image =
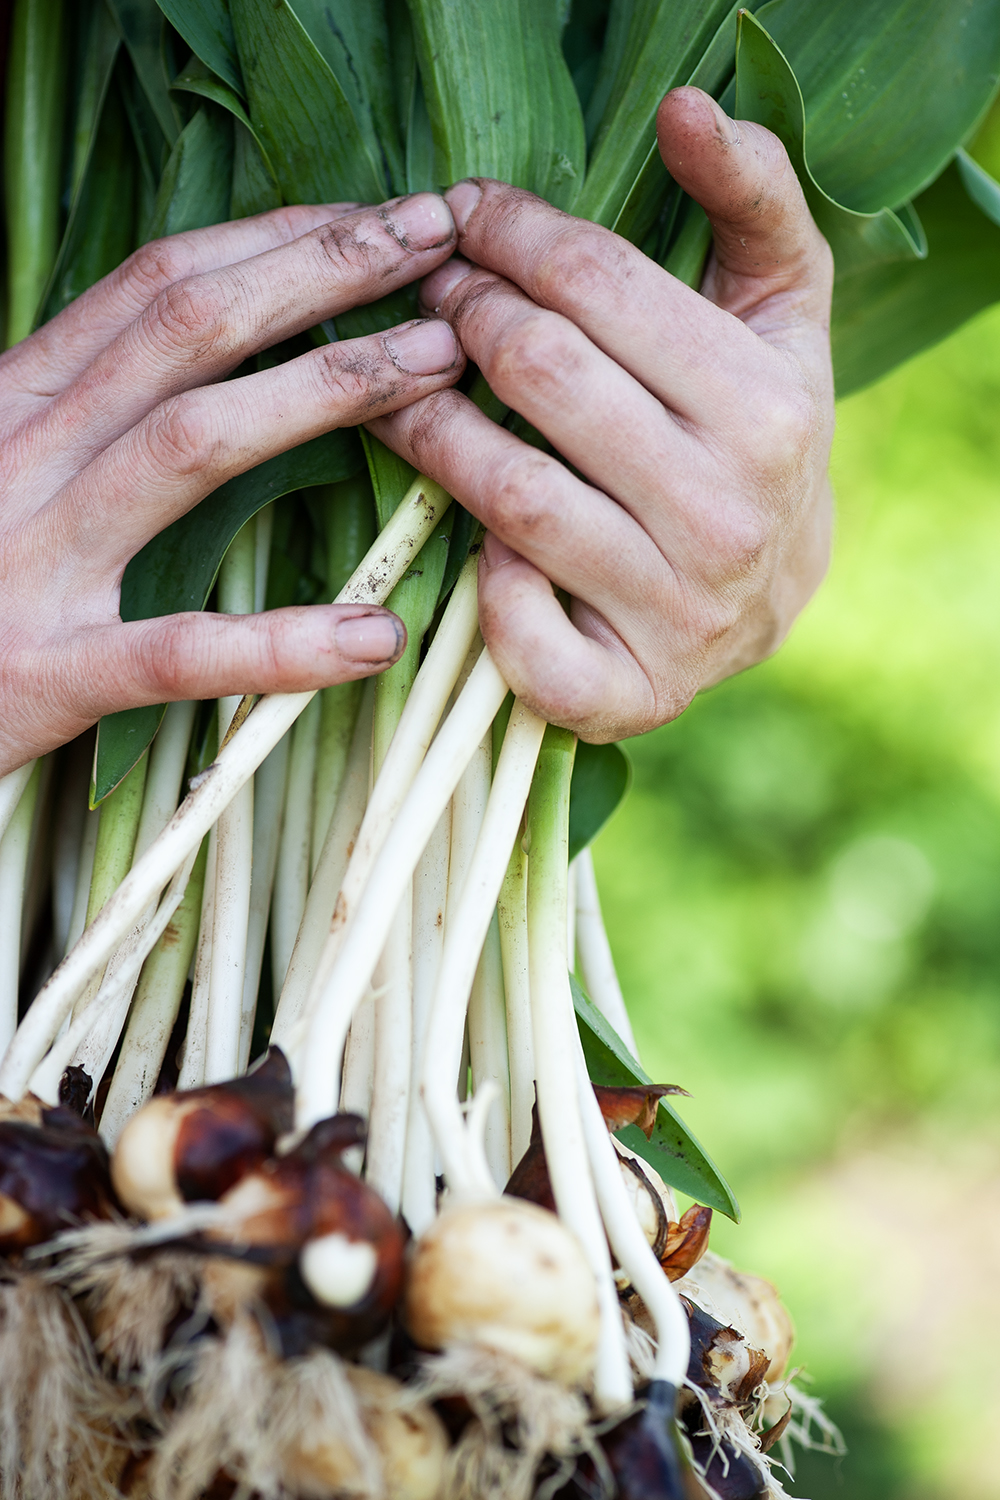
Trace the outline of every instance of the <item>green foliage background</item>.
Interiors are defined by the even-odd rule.
[[[645,1064],[655,1079],[691,1089],[683,1113],[737,1189],[745,1215],[740,1228],[716,1217],[714,1248],[780,1283],[800,1328],[798,1352],[853,1448],[844,1463],[810,1458],[791,1491],[821,1500],[991,1500],[1000,1493],[993,1452],[1000,1415],[1000,1382],[988,1354],[1000,1331],[996,1268],[1000,1250],[1000,308],[993,310],[870,389],[841,402],[833,466],[839,518],[832,574],[783,649],[773,660],[701,697],[679,721],[631,744],[636,783],[594,850],[609,930]]]

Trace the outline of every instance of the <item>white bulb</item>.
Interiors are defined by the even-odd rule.
[[[329,1307],[348,1308],[359,1302],[370,1289],[376,1272],[377,1256],[375,1248],[368,1241],[352,1241],[342,1234],[334,1232],[307,1242],[300,1253],[299,1268],[304,1282],[317,1301]]]

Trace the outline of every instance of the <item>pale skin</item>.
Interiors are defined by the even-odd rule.
[[[732,123],[700,90],[678,89],[664,99],[657,124],[661,150],[670,172],[709,213],[715,245],[699,295],[614,235],[497,182],[477,181],[381,206],[296,207],[150,244],[0,361],[0,775],[74,737],[104,714],[135,705],[249,692],[302,691],[382,671],[403,649],[403,628],[388,611],[330,604],[237,618],[202,612],[123,624],[117,613],[125,563],[151,537],[233,475],[327,430],[361,422],[467,506],[488,528],[479,573],[483,636],[508,683],[538,712],[596,742],[636,734],[676,717],[699,690],[774,650],[824,574],[832,511],[826,471],[834,418],[828,331],[832,265],[780,143],[760,126]],[[249,355],[419,277],[425,321],[314,351],[278,368],[218,384]],[[494,425],[453,388],[468,357],[583,477]],[[567,616],[553,588],[573,599]]]

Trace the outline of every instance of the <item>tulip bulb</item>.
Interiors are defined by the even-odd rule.
[[[413,1339],[424,1348],[439,1349],[455,1344],[470,1344],[512,1355],[534,1372],[569,1386],[586,1384],[596,1360],[599,1319],[594,1277],[576,1238],[554,1215],[527,1202],[505,1197],[446,1208],[417,1242],[410,1266],[405,1301],[405,1319]]]

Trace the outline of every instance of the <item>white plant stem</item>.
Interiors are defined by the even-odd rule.
[[[294,1070],[298,1048],[303,1038],[303,1020],[308,994],[329,930],[334,909],[352,851],[357,844],[369,790],[369,769],[374,692],[372,684],[368,684],[356,724],[343,783],[312,883],[280,997],[271,1034],[272,1043],[283,1047]]]
[[[497,903],[498,927],[503,971],[508,1065],[510,1078],[510,1123],[512,1164],[516,1165],[527,1150],[530,1140],[535,1091],[534,1055],[531,1014],[527,914],[527,890],[528,860],[519,828]]]
[[[251,889],[242,1003],[238,1072],[244,1072],[249,1061],[265,943],[277,861],[287,777],[290,739],[287,734],[260,766],[254,777],[254,808]]]
[[[546,722],[516,701],[506,732],[475,849],[466,867],[466,878],[459,892],[449,898],[444,947],[427,1030],[421,1073],[422,1097],[449,1183],[454,1186],[470,1176],[469,1164],[464,1158],[465,1134],[455,1087],[462,1059],[465,1019],[475,973],[508,863],[512,844],[517,837]],[[496,1098],[500,1091],[493,1080],[486,1091]],[[492,1161],[490,1186],[498,1185]]]
[[[0,839],[2,839],[12,819],[26,787],[30,780],[37,762],[33,759],[0,779]]]
[[[196,855],[191,855],[172,879],[154,916],[141,931],[135,931],[122,949],[122,961],[106,975],[95,998],[59,1039],[30,1077],[28,1089],[46,1102],[58,1103],[60,1081],[67,1066],[72,1064],[84,1067],[96,1085],[102,1078],[126,1019],[133,992],[144,962],[162,934],[183,896]]]
[[[428,840],[461,775],[506,695],[506,686],[485,648],[467,683],[426,756],[385,841],[351,923],[332,964],[324,951],[308,1004],[309,1025],[297,1101],[297,1125],[305,1129],[334,1112],[339,1094],[339,1067],[352,1014],[365,992],[395,913]]]
[[[21,938],[23,901],[34,814],[41,777],[41,761],[35,761],[27,768],[28,774],[22,780],[20,793],[0,844],[0,1045],[8,1045],[14,1035],[17,1024],[18,1000],[22,943]]]
[[[86,928],[86,916],[100,821],[100,808],[88,809],[85,814],[81,836],[79,857],[77,866],[75,891],[69,925],[64,947],[67,954],[75,945]]]
[[[345,1051],[340,1107],[343,1112],[358,1114],[366,1120],[370,1117],[374,1080],[375,1040],[376,1027],[375,994],[369,990],[354,1011]]]
[[[254,518],[255,525],[254,544],[254,584],[252,612],[261,613],[265,609],[274,518],[275,502],[271,501],[259,510]]]
[[[252,878],[254,805],[254,777],[245,781],[218,820],[210,993],[205,1050],[205,1083],[216,1083],[235,1076],[239,1068],[245,970]],[[251,615],[255,601],[256,563],[256,523],[252,517],[234,538],[221,564],[218,583],[218,608],[228,615]],[[221,746],[240,704],[239,697],[219,699],[219,738]]]
[[[133,858],[133,862],[141,857],[167,825],[177,808],[197,707],[195,702],[177,702],[169,705],[152,746]]]
[[[657,1327],[657,1354],[652,1378],[665,1380],[679,1390],[686,1378],[690,1353],[690,1331],[687,1317],[675,1290],[653,1254],[624,1184],[620,1164],[587,1073],[582,1048],[577,1046],[577,1082],[587,1150],[605,1228],[615,1256],[648,1309]]]
[[[185,984],[197,940],[205,875],[205,859],[200,850],[181,902],[161,938],[144,965],[135,992],[120,1053],[100,1120],[101,1134],[110,1150],[130,1116],[146,1102],[156,1086],[181,1004]]]
[[[609,942],[603,920],[591,851],[586,847],[573,863],[576,873],[576,943],[580,975],[587,994],[638,1060],[638,1053],[633,1031],[617,976]]]
[[[23,1094],[27,1081],[91,977],[102,968],[143,911],[197,847],[227,805],[291,726],[313,695],[308,693],[268,696],[261,701],[195,786],[161,835],[132,869],[34,1000],[0,1064],[0,1092],[17,1099]],[[447,494],[432,482],[419,477],[339,597],[339,602],[381,603],[402,576],[451,501]]]
[[[576,969],[577,941],[577,875],[576,860],[570,862],[568,869],[567,886],[567,968],[570,973],[574,973]]]
[[[586,1148],[576,1076],[577,1027],[566,962],[569,774],[573,756],[560,745],[560,736],[573,743],[565,731],[554,731],[554,748],[543,751],[531,796],[528,907],[530,987],[539,1118],[553,1192],[559,1215],[580,1241],[595,1276],[600,1312],[600,1332],[595,1380],[595,1402],[607,1413],[627,1405],[632,1399],[632,1382],[618,1297]]]
[[[471,990],[468,1015],[469,1058],[473,1091],[476,1096],[487,1083],[495,1087],[495,1103],[486,1117],[483,1142],[485,1154],[495,1183],[502,1190],[510,1177],[512,1166],[510,1123],[510,1079],[507,1046],[503,969],[497,917],[494,910],[487,930]]]
[[[412,1043],[412,925],[413,910],[412,883],[406,886],[374,975],[375,1003],[375,1024],[372,1099],[367,1143],[365,1177],[395,1214],[400,1209],[410,1086]]]
[[[189,1089],[202,1086],[205,1080],[205,1061],[209,1010],[216,882],[217,829],[213,828],[209,835],[208,853],[194,966],[188,1019],[178,1082],[179,1089]]]
[[[439,971],[444,939],[451,830],[451,809],[450,804],[441,816],[415,870],[413,882],[413,1002],[411,1037],[411,1078],[401,1211],[414,1235],[419,1236],[432,1223],[436,1210],[435,1148],[430,1125],[420,1094],[420,1072],[431,1005]]]
[[[320,723],[321,700],[317,695],[298,720],[292,732],[286,795],[271,911],[271,955],[274,992],[280,994],[306,906],[310,880],[310,854],[313,825],[313,795]]]
[[[410,693],[368,803],[318,956],[308,972],[307,985],[312,985],[329,971],[390,829],[422,763],[478,628],[475,559],[464,567]],[[281,995],[272,1033],[276,1042],[297,1052],[300,1039],[294,1034],[306,1008],[299,979]]]

